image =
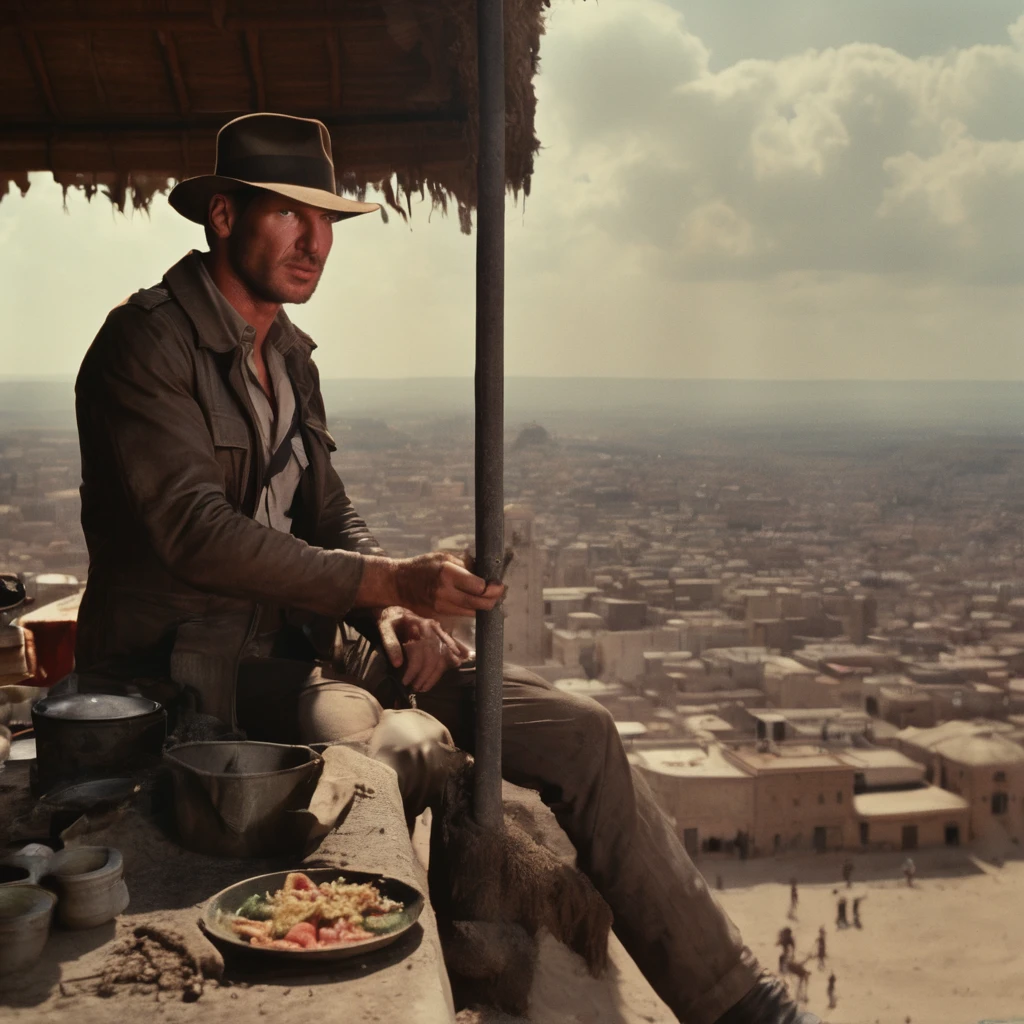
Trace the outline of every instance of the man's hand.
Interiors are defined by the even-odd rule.
[[[500,582],[490,583],[468,571],[457,557],[443,552],[433,552],[412,558],[397,560],[374,556],[365,557],[363,575],[355,602],[357,607],[382,607],[399,605],[425,618],[470,616],[476,612],[493,610],[506,591]]]
[[[449,635],[437,621],[422,617],[402,607],[393,606],[382,609],[378,614],[378,622],[385,651],[392,665],[399,669],[404,661],[406,666],[402,681],[404,685],[417,692],[425,692],[431,689],[447,670],[463,663],[472,653],[467,646]]]

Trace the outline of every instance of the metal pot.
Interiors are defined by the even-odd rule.
[[[31,708],[36,741],[38,789],[44,793],[57,785],[113,775],[122,775],[158,764],[166,732],[166,712],[159,703],[140,696],[93,693],[70,693],[44,698]]]
[[[307,809],[323,768],[323,759],[308,747],[244,741],[219,741],[182,744],[163,753],[173,778],[175,810],[180,843],[193,852],[233,857],[266,856],[301,851],[308,832],[297,813]]]

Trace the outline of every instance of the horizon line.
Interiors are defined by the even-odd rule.
[[[843,383],[888,384],[1024,384],[1024,378],[896,378],[862,377],[755,378],[747,377],[679,377],[600,375],[543,375],[507,374],[504,380],[531,381],[604,381],[658,383],[733,383],[756,384],[839,384]],[[471,382],[475,379],[472,374],[460,375],[427,375],[400,377],[365,377],[321,376],[321,383],[332,382],[396,383],[418,381],[450,381]],[[0,374],[0,383],[51,382],[74,382],[74,373],[60,374]]]

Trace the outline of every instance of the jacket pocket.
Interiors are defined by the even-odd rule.
[[[239,417],[211,411],[209,422],[216,459],[224,475],[224,493],[236,511],[242,504],[245,485],[245,478],[250,460],[250,434],[246,425]]]
[[[210,412],[210,427],[214,446],[218,448],[237,448],[248,450],[250,442],[249,432],[245,423],[238,417],[224,413]]]

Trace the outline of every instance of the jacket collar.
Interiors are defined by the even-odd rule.
[[[171,294],[195,326],[199,344],[218,352],[228,352],[250,340],[252,328],[231,305],[216,286],[205,267],[200,254],[193,249],[165,273],[164,281]],[[282,308],[277,315],[266,340],[287,356],[294,347],[299,346],[298,354],[307,358],[316,346],[310,337],[293,324]]]

